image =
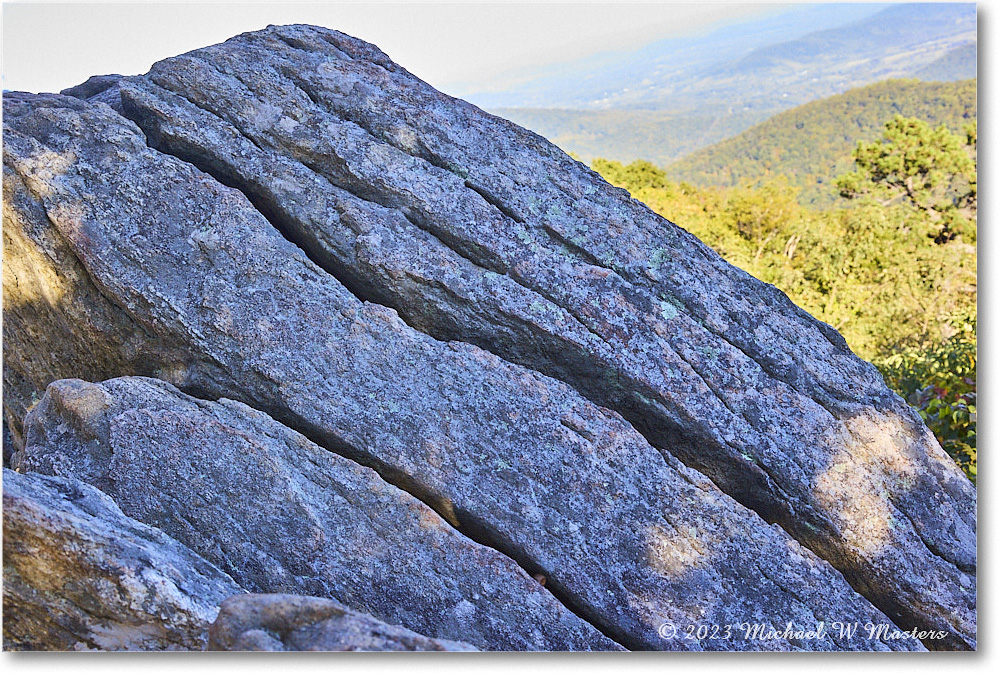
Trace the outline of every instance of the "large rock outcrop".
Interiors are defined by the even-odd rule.
[[[19,443],[24,413],[55,378],[148,375],[172,382],[194,396],[235,399],[266,412],[331,451],[368,466],[429,505],[464,534],[513,558],[583,618],[631,649],[913,649],[909,641],[685,640],[660,626],[887,621],[841,578],[905,628],[941,631],[932,648],[972,648],[975,644],[975,491],[904,403],[885,388],[875,369],[853,356],[838,334],[792,305],[783,294],[730,266],[689,234],[664,220],[533,134],[433,90],[363,42],[323,28],[274,27],[160,63],[145,77],[103,79],[63,96],[5,95],[4,193],[5,415]]]
[[[396,626],[386,624],[327,599],[283,594],[244,594],[231,597],[222,603],[218,616],[209,631],[209,649],[223,651],[476,651],[470,644],[429,638]]]
[[[5,650],[205,650],[210,627],[224,599],[244,592],[229,576],[162,532],[125,516],[112,500],[92,486],[74,479],[30,474],[23,475],[3,469],[3,644]]]
[[[47,236],[72,250],[107,303],[124,309],[137,325],[122,328],[127,335],[141,328],[177,351],[145,351],[154,372],[194,392],[233,397],[271,413],[337,453],[376,468],[383,477],[417,496],[466,534],[507,554],[532,574],[544,574],[554,595],[626,647],[646,649],[850,649],[913,648],[907,640],[746,638],[735,632],[724,640],[696,640],[661,630],[662,625],[761,623],[769,628],[816,623],[818,616],[853,617],[862,623],[887,619],[854,593],[832,568],[670,456],[656,451],[622,418],[587,401],[568,386],[465,343],[436,341],[404,324],[391,309],[361,302],[284,238],[237,191],[225,188],[187,163],[148,148],[141,131],[108,108],[57,96],[13,98],[7,108],[6,164],[44,211]],[[119,349],[113,335],[84,345],[67,332],[66,343],[83,360],[95,349]],[[45,442],[26,439],[25,457],[44,453]],[[39,405],[34,419],[41,420],[60,407]],[[58,471],[58,463],[15,465]],[[85,460],[69,467],[86,477]],[[95,451],[95,457],[113,455],[113,447]],[[32,355],[30,343],[16,346]]]

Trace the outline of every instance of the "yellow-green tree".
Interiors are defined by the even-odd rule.
[[[967,126],[964,137],[954,134],[943,125],[935,128],[920,120],[896,115],[885,127],[884,137],[871,143],[859,142],[853,154],[858,170],[840,176],[836,181],[841,196],[852,200],[869,194],[884,206],[897,202],[907,203],[927,215],[931,226],[929,234],[938,243],[945,243],[962,234],[968,239],[974,239],[977,195],[977,169],[975,157],[976,123]]]

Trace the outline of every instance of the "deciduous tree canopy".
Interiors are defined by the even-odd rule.
[[[901,200],[928,215],[932,229],[931,234],[937,243],[949,241],[961,233],[969,233],[974,224],[977,196],[977,171],[975,155],[977,132],[975,121],[967,125],[963,136],[955,135],[944,125],[933,128],[923,120],[896,115],[885,127],[884,137],[871,143],[859,142],[853,155],[858,169],[838,177],[836,183],[842,197],[853,199],[871,194],[884,206]]]

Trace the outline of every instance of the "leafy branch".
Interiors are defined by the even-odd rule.
[[[857,170],[838,177],[835,182],[841,196],[850,199],[869,196],[884,206],[900,202],[906,203],[928,216],[931,226],[930,236],[939,244],[947,242],[964,233],[974,234],[977,202],[976,122],[966,125],[964,137],[953,133],[944,125],[934,128],[919,119],[896,116],[885,126],[884,137],[871,143],[859,142],[853,154]]]

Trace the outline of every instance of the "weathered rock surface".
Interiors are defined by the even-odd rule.
[[[619,411],[654,444],[710,476],[721,488],[831,561],[862,592],[904,624],[949,631],[951,647],[975,645],[975,491],[904,401],[887,390],[875,368],[855,357],[837,332],[798,309],[779,291],[730,266],[692,236],[667,222],[537,136],[430,88],[370,45],[333,31],[304,26],[274,27],[158,63],[147,76],[120,81],[122,111],[141,125],[154,146],[183,158],[242,190],[269,219],[359,297],[393,307],[411,325],[439,338],[469,342],[570,384],[592,400]]]
[[[22,446],[22,422],[27,409],[38,401],[48,384],[58,379],[75,378],[97,381],[124,374],[159,376],[157,362],[182,362],[183,356],[157,336],[146,331],[121,308],[107,301],[96,286],[68,243],[50,223],[44,210],[23,183],[19,175],[8,168],[5,154],[3,181],[3,344],[4,348],[3,381],[4,419],[12,436],[12,447]],[[39,115],[46,115],[44,108],[53,102],[40,96],[34,100]],[[10,111],[18,98],[16,94],[4,94],[5,111]],[[59,158],[52,156],[52,170],[58,171]],[[61,99],[60,108],[73,99]]]
[[[26,419],[26,447],[13,458],[16,469],[79,477],[107,493],[128,516],[166,532],[230,574],[243,588],[255,592],[287,592],[335,598],[351,607],[434,637],[467,640],[485,649],[548,650],[621,649],[616,644],[570,612],[512,560],[459,534],[431,509],[403,491],[384,482],[373,470],[324,450],[257,411],[234,401],[208,402],[190,398],[158,379],[121,378],[98,385],[70,379],[53,383]]]
[[[123,76],[115,74],[110,75],[99,75],[93,76],[83,83],[79,85],[62,90],[60,93],[84,100],[88,99],[102,101],[110,104],[114,102],[113,98],[100,96],[106,92],[109,92],[109,96],[117,97],[120,101],[120,96],[117,91],[108,91],[114,89],[115,85],[121,80]]]
[[[10,460],[16,446],[15,445],[14,439],[8,427],[5,418],[2,422],[2,462],[4,467],[8,466]]]
[[[400,627],[387,624],[367,615],[355,612],[329,599],[282,594],[245,594],[227,599],[222,605],[218,616],[209,631],[209,649],[224,651],[477,651],[470,645],[458,642],[428,638]]]
[[[125,516],[110,498],[88,484],[68,478],[16,473],[3,469],[3,644],[5,650],[197,650],[206,648],[209,627],[224,599],[244,591],[228,576],[167,535]]]
[[[442,343],[407,326],[392,309],[361,302],[272,228],[239,192],[225,188],[187,163],[148,148],[140,130],[106,107],[59,96],[8,95],[5,99],[5,173],[27,203],[10,222],[21,232],[41,232],[40,241],[57,241],[78,259],[86,273],[79,283],[98,292],[87,312],[122,312],[130,319],[97,339],[83,341],[70,329],[57,333],[66,354],[83,362],[91,350],[124,351],[114,336],[144,331],[169,350],[145,349],[139,362],[194,394],[234,398],[265,411],[333,451],[373,467],[390,482],[417,496],[465,533],[515,559],[531,574],[543,573],[554,596],[628,648],[649,649],[918,649],[913,640],[845,639],[747,638],[735,630],[725,638],[688,639],[682,627],[752,623],[783,630],[788,623],[809,627],[821,620],[888,622],[885,616],[851,590],[837,571],[666,453],[657,451],[622,418],[587,401],[567,385],[461,342]],[[23,364],[46,358],[28,341],[8,344]],[[26,234],[24,247],[52,275],[57,264],[34,252]],[[14,311],[6,321],[30,322],[32,314]],[[147,506],[152,514],[165,495],[156,494]]]

